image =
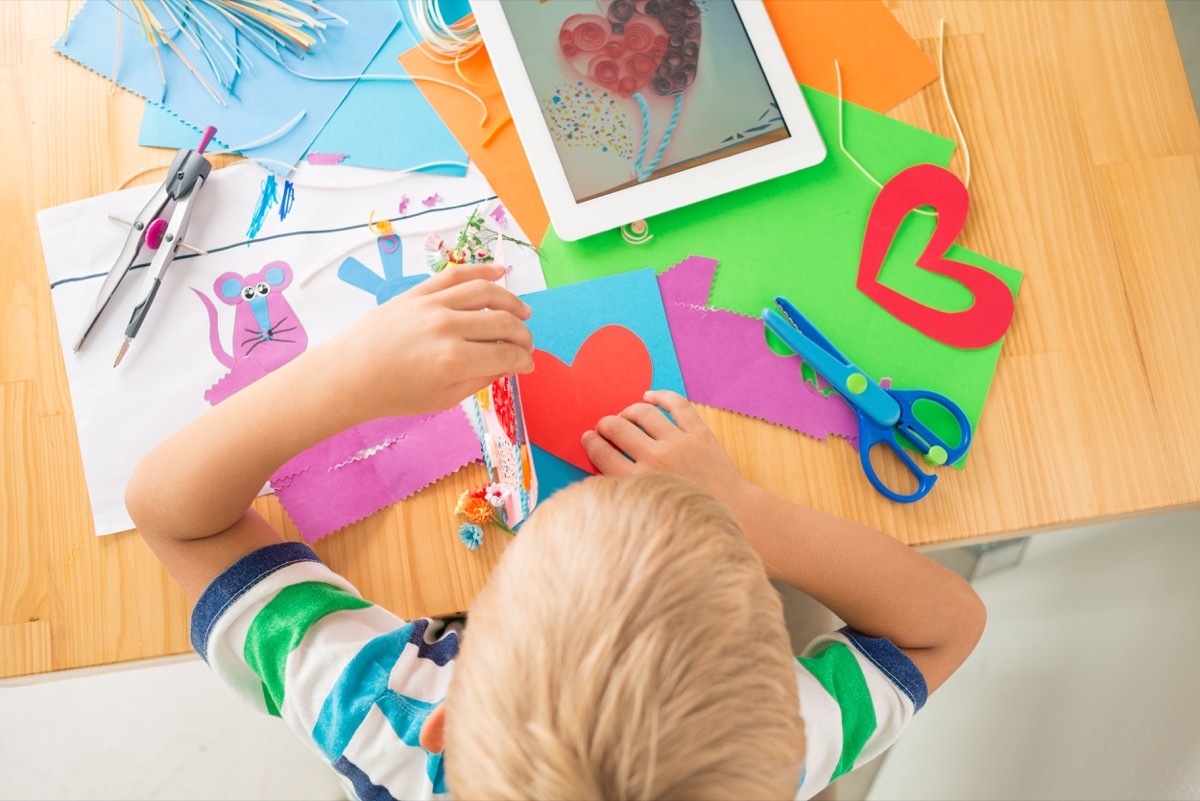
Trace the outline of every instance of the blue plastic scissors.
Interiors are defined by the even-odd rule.
[[[971,426],[966,416],[957,404],[937,392],[922,390],[884,389],[848,359],[787,299],[778,296],[775,301],[783,315],[769,308],[763,310],[762,318],[765,325],[830,384],[855,410],[858,422],[860,459],[867,478],[880,493],[894,501],[909,503],[919,500],[929,493],[938,477],[923,471],[901,444],[900,436],[919,450],[927,463],[936,466],[961,459],[971,443]],[[912,494],[904,495],[889,489],[878,476],[870,460],[871,449],[881,444],[891,449],[907,467],[917,480],[917,488]],[[945,408],[955,418],[960,430],[960,442],[952,447],[913,414],[913,406],[920,399]]]

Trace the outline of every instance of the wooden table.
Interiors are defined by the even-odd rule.
[[[1200,131],[1166,8],[1162,2],[888,2],[905,27],[933,55],[939,16],[948,20],[946,61],[950,89],[973,152],[972,213],[960,242],[1025,271],[1026,279],[967,471],[944,470],[936,493],[913,507],[887,503],[864,482],[854,450],[713,410],[704,415],[751,478],[797,501],[871,524],[914,546],[991,538],[1200,503],[1200,236]],[[135,533],[94,537],[55,321],[34,216],[37,210],[110,191],[136,168],[163,160],[163,152],[135,146],[142,102],[50,51],[66,20],[64,3],[0,1],[0,238],[6,255],[0,278],[0,678],[178,654],[188,650],[186,602]],[[391,509],[318,544],[318,553],[375,600],[406,616],[462,611],[485,580],[503,544],[495,535],[474,555],[455,541],[447,514],[459,492],[485,475],[471,467]],[[894,110],[899,119],[953,136],[936,84]],[[273,498],[257,505],[275,524],[295,535]]]

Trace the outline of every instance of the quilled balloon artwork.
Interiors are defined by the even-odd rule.
[[[657,168],[669,144],[678,121],[684,96],[696,80],[701,38],[701,12],[696,0],[598,0],[599,14],[575,14],[565,20],[559,31],[559,49],[576,72],[617,95],[635,100],[641,113],[642,135],[632,172],[637,181],[645,181]],[[658,97],[675,97],[672,115],[653,156],[646,161],[651,132],[650,110],[643,93],[647,85]]]

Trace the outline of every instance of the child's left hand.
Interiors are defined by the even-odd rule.
[[[645,393],[645,402],[631,405],[618,415],[610,415],[599,420],[594,431],[585,432],[582,440],[586,453],[602,475],[622,475],[645,472],[664,472],[682,477],[708,491],[734,509],[752,486],[740,473],[732,459],[687,399],[674,392],[660,390]]]

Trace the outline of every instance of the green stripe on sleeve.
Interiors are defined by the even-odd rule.
[[[797,659],[833,698],[840,708],[843,738],[841,756],[831,777],[831,782],[850,770],[877,727],[877,722],[868,686],[854,655],[847,646],[839,642],[832,642],[813,655]]]
[[[300,643],[312,625],[325,616],[338,611],[367,608],[371,604],[339,588],[320,582],[305,582],[285,587],[255,616],[248,632],[243,652],[245,662],[262,681],[266,708],[272,714],[278,716],[283,702],[285,689],[284,682],[287,657]]]

